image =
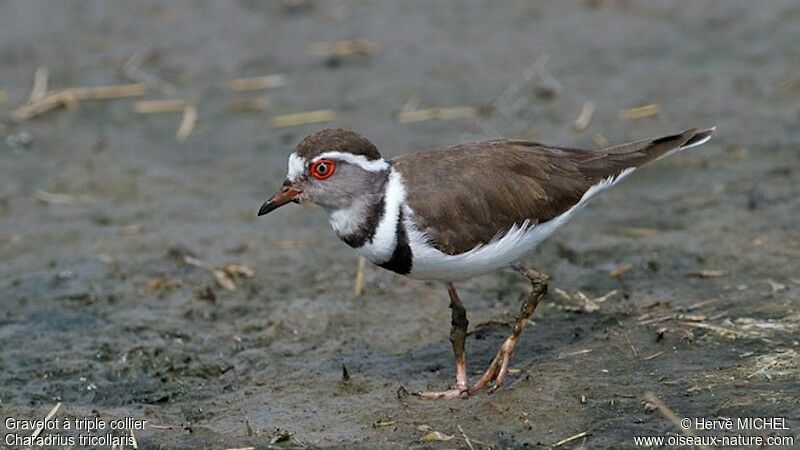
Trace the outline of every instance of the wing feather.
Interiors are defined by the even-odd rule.
[[[595,184],[628,168],[642,165],[707,138],[712,131],[691,129],[682,133],[598,150],[586,150],[549,146],[533,142],[514,140],[498,140],[467,144],[404,155],[394,159],[391,163],[404,177],[407,193],[407,203],[414,212],[418,228],[427,235],[433,245],[446,254],[459,254],[489,242],[515,225],[544,223],[562,214],[579,201],[584,193]]]

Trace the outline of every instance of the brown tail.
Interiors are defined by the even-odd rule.
[[[637,167],[648,163],[669,155],[676,152],[700,145],[708,141],[716,128],[712,127],[707,129],[699,130],[695,128],[689,129],[681,133],[653,139],[638,141],[604,149],[610,156],[626,156],[630,157],[630,162],[635,164]]]
[[[714,127],[701,130],[695,128],[689,129],[681,133],[658,138],[632,142],[587,153],[579,160],[580,170],[591,180],[603,180],[610,176],[616,176],[624,170],[630,168],[637,168],[679,151],[700,145],[708,140],[714,131]]]

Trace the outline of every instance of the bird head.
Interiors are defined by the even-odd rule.
[[[376,147],[367,139],[354,132],[341,129],[327,129],[312,134],[303,139],[289,157],[288,172],[279,191],[263,204],[257,213],[260,217],[290,202],[299,203],[308,201],[319,205],[330,211],[346,209],[354,204],[377,194],[388,179],[390,164],[382,158]]]

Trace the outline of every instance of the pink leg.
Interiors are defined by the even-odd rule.
[[[430,392],[420,392],[419,397],[427,399],[448,399],[459,398],[466,395],[468,391],[468,380],[465,350],[465,342],[467,331],[468,322],[465,309],[459,298],[453,283],[448,283],[448,292],[451,300],[450,307],[452,311],[451,320],[451,330],[450,337],[456,361],[456,382],[454,388],[446,391]]]
[[[468,392],[469,396],[484,388],[489,382],[495,381],[490,392],[496,391],[503,383],[507,377],[510,361],[519,337],[539,302],[547,290],[548,277],[534,270],[528,268],[520,264],[516,264],[512,267],[530,280],[532,285],[532,290],[529,296],[523,304],[517,317],[512,331],[502,345],[486,372]]]

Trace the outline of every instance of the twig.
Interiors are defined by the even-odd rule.
[[[273,128],[282,128],[315,123],[326,122],[331,121],[335,119],[335,112],[332,110],[327,109],[323,110],[317,110],[298,113],[289,114],[274,116],[271,121]]]
[[[670,315],[654,318],[639,321],[639,325],[644,325],[661,322],[671,320],[678,318],[679,314],[670,314]]]
[[[389,420],[385,421],[381,419],[380,419],[375,422],[371,425],[375,428],[377,428],[389,426],[396,424],[398,422],[395,420]]]
[[[236,92],[242,92],[275,88],[283,86],[287,84],[287,79],[285,75],[281,74],[274,74],[272,75],[260,76],[254,77],[240,78],[232,80],[229,85],[230,89]]]
[[[662,415],[673,423],[680,431],[684,435],[692,437],[696,436],[691,430],[690,428],[685,428],[681,425],[679,417],[662,401],[653,393],[645,393],[645,399],[657,409]],[[698,445],[698,447],[707,450],[711,450],[706,445]]]
[[[582,432],[566,438],[559,441],[553,444],[551,447],[555,448],[563,445],[577,439],[590,435],[592,432],[591,430],[587,430]]]
[[[625,339],[632,351],[634,358],[638,357],[638,353],[635,347],[629,338],[627,332],[623,331],[622,333]]]
[[[469,438],[466,434],[461,426],[462,425],[457,425],[457,427],[463,438],[466,444],[470,449],[470,450],[474,450],[474,448]]]
[[[170,425],[148,425],[148,428],[154,429],[167,430],[174,430],[178,427]]]
[[[45,423],[51,419],[57,412],[60,408],[62,404],[61,402],[58,402],[45,417],[44,420]],[[37,428],[32,435],[31,438],[34,439],[40,435],[44,428],[45,427],[37,427]]]
[[[355,296],[359,297],[362,295],[364,287],[364,272],[366,264],[366,260],[363,256],[359,256],[357,266],[357,271],[355,281]]]
[[[684,309],[687,312],[689,312],[707,305],[713,303],[720,301],[720,299],[718,298],[715,298],[711,299],[700,301],[688,306]]]
[[[248,437],[252,437],[256,434],[253,429],[250,423],[249,418],[245,416],[245,419],[246,433]]]
[[[726,328],[719,326],[702,323],[684,322],[680,322],[683,324],[692,327],[705,329],[719,333],[724,335],[726,334],[735,336],[740,337],[746,337],[749,335],[747,333],[740,331]]]
[[[665,350],[663,350],[648,356],[644,358],[645,361],[649,361],[654,359],[663,354],[667,351]]]
[[[573,125],[574,129],[579,132],[584,131],[589,125],[594,114],[595,110],[595,106],[593,102],[588,101],[584,103],[583,108],[577,119],[575,121]]]

